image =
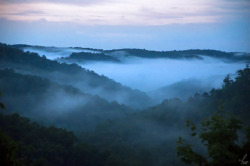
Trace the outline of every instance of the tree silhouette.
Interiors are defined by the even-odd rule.
[[[239,165],[239,159],[243,156],[249,152],[249,128],[247,131],[247,142],[243,143],[243,147],[236,143],[238,139],[238,130],[242,128],[242,122],[238,119],[222,112],[218,112],[212,116],[208,119],[201,121],[201,126],[197,129],[196,125],[189,121],[186,122],[186,127],[191,127],[191,137],[196,137],[198,132],[198,138],[200,139],[202,144],[206,147],[208,157],[203,156],[198,152],[194,152],[193,145],[190,144],[180,136],[177,142],[177,149],[176,147],[178,157],[186,164],[193,164],[203,166],[218,165],[222,166]]]
[[[1,102],[0,103],[0,107],[1,109],[5,109],[5,105]],[[1,90],[0,92],[0,97],[1,95]]]

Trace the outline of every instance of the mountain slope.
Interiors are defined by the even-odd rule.
[[[46,59],[46,57],[40,57],[37,53],[24,52],[20,50],[4,44],[0,44],[0,62],[1,68],[14,68],[17,72],[35,75],[48,79],[59,84],[66,85],[70,85],[76,88],[85,93],[88,93],[94,95],[98,95],[103,98],[109,101],[117,101],[118,103],[125,104],[132,107],[137,108],[144,108],[151,105],[151,101],[149,97],[144,93],[137,90],[133,90],[118,83],[104,76],[100,76],[92,71],[87,70],[75,64],[70,64],[60,63]]]
[[[249,53],[239,52],[227,52],[215,50],[205,49],[204,50],[198,49],[181,50],[165,51],[155,51],[143,49],[120,49],[108,50],[88,48],[74,47],[67,48],[53,47],[34,46],[26,45],[13,45],[13,47],[23,50],[27,51],[36,52],[40,54],[41,56],[44,55],[51,57],[53,57],[52,59],[63,57],[68,57],[73,53],[81,53],[79,52],[85,53],[100,54],[104,55],[109,58],[112,57],[121,61],[122,61],[128,57],[151,58],[149,59],[155,58],[159,58],[180,59],[203,59],[205,55],[205,57],[218,58],[223,60],[229,62],[241,61],[250,62],[250,55]],[[100,61],[103,59],[97,59]],[[89,59],[92,60],[92,58]]]
[[[0,70],[0,87],[2,94],[1,99],[5,105],[7,113],[17,113],[48,125],[54,124],[60,127],[65,127],[69,129],[80,130],[92,129],[97,124],[108,119],[120,118],[133,110],[123,105],[121,105],[115,102],[110,103],[100,97],[82,93],[82,92],[71,86],[64,86],[52,82],[47,79],[43,79],[37,76],[27,75],[22,75],[14,72],[14,70],[9,70]]]
[[[119,60],[111,56],[108,56],[102,53],[94,53],[84,52],[81,52],[77,53],[73,53],[68,57],[66,57],[58,58],[57,61],[62,62],[68,62],[70,61],[72,63],[91,61],[95,61],[110,62],[120,62]]]
[[[166,99],[172,98],[176,98],[175,97],[182,99],[180,100],[185,100],[187,99],[195,93],[202,93],[209,90],[213,88],[213,86],[209,83],[205,83],[207,82],[196,79],[186,79],[167,86],[165,86],[154,91],[149,92],[148,95],[155,99],[159,101],[158,103]]]
[[[177,98],[165,100],[161,104],[154,106],[142,111],[131,114],[123,119],[109,121],[99,124],[95,131],[89,134],[84,139],[91,144],[101,148],[109,147],[125,160],[131,161],[141,161],[137,165],[159,166],[172,165],[182,165],[177,157],[175,149],[176,147],[176,142],[179,136],[189,136],[185,128],[186,121],[192,122],[196,124],[212,115],[217,111],[223,111],[239,118],[243,122],[243,126],[245,127],[250,125],[249,116],[250,118],[250,104],[249,100],[250,96],[250,68],[247,66],[246,68],[237,72],[237,76],[235,80],[232,80],[228,77],[225,78],[222,89],[214,89],[209,92],[202,95],[197,94],[193,97],[190,97],[185,103]],[[202,153],[204,150],[202,146],[200,146],[199,142],[192,143],[198,147],[196,150]],[[246,138],[239,137],[241,140]],[[221,135],[217,135],[217,137],[221,137]],[[245,130],[240,131],[245,133]],[[145,154],[147,157],[145,160]]]
[[[203,50],[195,49],[179,51],[173,50],[175,51],[153,51],[142,49],[119,49],[115,50],[107,50],[103,52],[107,54],[107,55],[111,55],[116,58],[120,56],[124,57],[133,56],[143,58],[161,58],[180,59],[203,59],[204,55],[213,58],[218,58],[223,59],[230,62],[231,61],[243,61],[250,62],[250,54],[248,53],[242,53],[226,52],[214,50]]]

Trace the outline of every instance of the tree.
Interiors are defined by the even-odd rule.
[[[178,157],[186,164],[193,164],[203,166],[208,166],[212,165],[214,166],[218,165],[222,166],[239,165],[239,159],[250,150],[249,147],[249,136],[250,132],[248,128],[247,133],[247,141],[241,146],[236,143],[238,139],[238,131],[242,126],[242,122],[238,119],[222,112],[218,112],[212,116],[208,119],[201,121],[199,131],[196,126],[196,125],[189,121],[186,122],[186,126],[191,128],[191,136],[193,137],[197,136],[197,132],[199,132],[198,137],[201,141],[201,142],[206,148],[208,157],[203,156],[198,152],[193,152],[193,145],[190,144],[181,137],[180,136],[177,142],[177,149],[176,147]]]
[[[0,103],[0,107],[1,109],[5,109],[5,105],[1,102]],[[0,97],[1,95],[1,90],[0,92]]]
[[[226,88],[230,86],[233,82],[233,80],[231,79],[229,74],[228,74],[223,81],[223,88]]]
[[[0,165],[9,166],[15,166],[20,165],[20,164],[17,158],[18,154],[17,156],[18,149],[19,151],[18,143],[16,142],[10,137],[5,133],[0,130]]]

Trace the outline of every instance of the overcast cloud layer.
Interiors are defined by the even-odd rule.
[[[0,0],[0,42],[11,44],[24,44],[67,47],[75,46],[107,49],[126,48],[143,48],[156,50],[160,50],[205,49],[214,49],[228,51],[250,52],[250,0],[74,0],[70,1],[62,0]]]
[[[77,0],[70,1],[62,0],[63,1],[55,0],[50,1],[48,0],[27,0],[19,1],[15,0],[9,1],[5,0],[0,3],[0,17],[12,20],[34,21],[41,19],[45,19],[49,21],[67,21],[81,23],[91,25],[162,25],[176,23],[200,23],[217,22],[231,17],[234,15],[249,15],[250,2],[246,0],[240,0],[236,1],[232,0],[180,0],[123,0]]]

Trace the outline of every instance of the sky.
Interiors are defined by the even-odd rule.
[[[250,0],[70,0],[0,0],[0,42],[10,44],[24,44],[50,46],[69,47],[75,46],[108,49],[131,48],[143,48],[151,50],[172,50],[195,49],[214,49],[226,51],[245,52],[250,52]]]

